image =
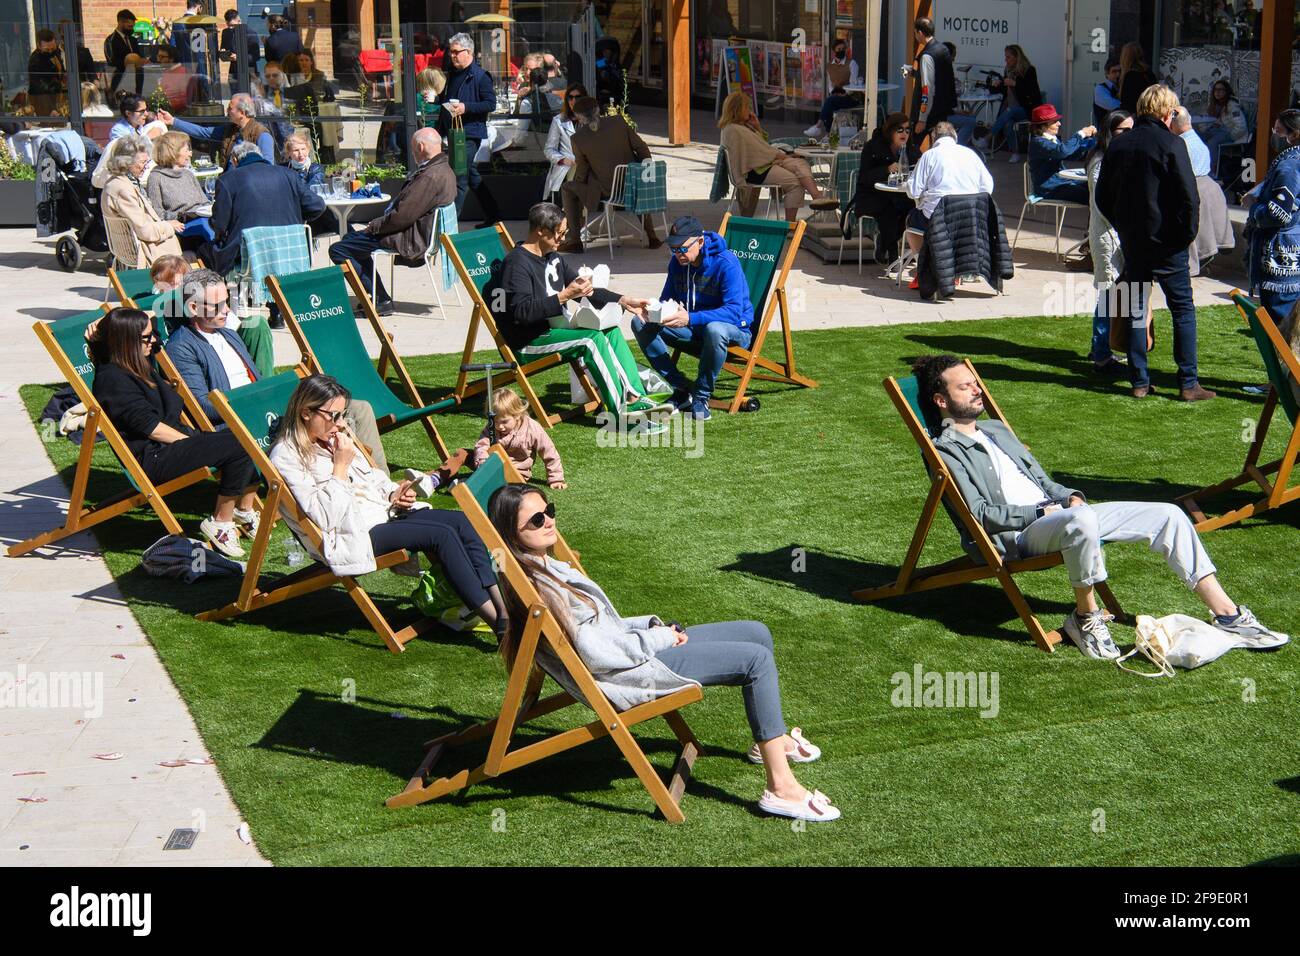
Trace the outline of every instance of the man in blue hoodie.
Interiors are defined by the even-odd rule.
[[[710,419],[709,403],[716,379],[730,346],[748,347],[753,337],[753,311],[748,287],[740,262],[718,233],[705,231],[696,216],[680,216],[673,224],[667,241],[673,255],[659,300],[674,299],[681,309],[658,324],[633,318],[632,330],[649,363],[674,389],[671,402],[678,411],[689,412],[698,420]],[[681,372],[669,352],[678,348],[699,358],[699,368],[694,384]]]
[[[479,227],[492,225],[500,219],[498,207],[490,192],[483,183],[475,162],[475,157],[483,140],[488,139],[487,118],[496,109],[497,103],[491,76],[476,63],[473,39],[465,33],[458,33],[449,38],[447,57],[447,83],[436,99],[440,106],[440,130],[449,143],[453,117],[459,117],[464,127],[467,164],[466,174],[458,175],[456,208],[459,217],[468,191],[472,190],[478,199],[483,217]]]

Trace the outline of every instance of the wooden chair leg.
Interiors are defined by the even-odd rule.
[[[1061,642],[1062,636],[1058,630],[1046,631],[1031,610],[1009,571],[1003,566],[998,572],[997,576],[1007,596],[1024,623],[1036,645],[1042,650],[1052,653],[1055,645]]]

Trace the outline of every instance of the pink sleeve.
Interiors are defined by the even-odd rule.
[[[538,453],[544,462],[548,483],[563,482],[564,478],[562,462],[559,453],[546,429],[534,420],[533,424],[534,436],[534,444]]]
[[[481,466],[487,460],[489,449],[489,439],[486,428],[479,439],[476,443],[472,451],[472,467],[476,469]]]

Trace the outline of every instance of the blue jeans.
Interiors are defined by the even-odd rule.
[[[1300,298],[1300,292],[1284,293],[1260,289],[1260,301],[1285,337],[1289,336],[1290,326],[1289,320],[1292,309]]]
[[[1232,136],[1224,126],[1218,123],[1202,127],[1203,131],[1199,134],[1209,150],[1211,161],[1211,173],[1212,178],[1218,179],[1219,148],[1233,142]]]
[[[824,129],[830,130],[833,117],[835,112],[857,108],[862,109],[859,101],[853,97],[847,95],[841,96],[829,95],[823,103],[819,117],[819,121]]]
[[[361,230],[352,230],[329,247],[329,259],[337,265],[349,260],[375,303],[386,303],[389,299],[389,295],[376,275],[373,289],[370,284],[373,270],[373,252],[381,247],[380,241],[370,234]]]
[[[1089,200],[1088,187],[1086,183],[1069,180],[1059,175],[1053,175],[1034,188],[1032,192],[1040,198],[1074,202],[1087,206]]]
[[[999,133],[1004,133],[1007,141],[1014,152],[1020,152],[1020,145],[1017,140],[1015,132],[1015,124],[1028,118],[1027,112],[1020,106],[1004,108],[995,121],[990,136],[990,144]]]
[[[690,391],[697,401],[707,401],[712,395],[717,376],[725,360],[728,347],[732,345],[748,347],[753,335],[752,329],[742,329],[729,323],[721,321],[683,327],[668,327],[633,318],[631,325],[633,333],[649,363],[676,391]],[[699,370],[694,384],[678,369],[669,352],[676,348],[699,357]]]
[[[973,140],[978,120],[973,116],[961,114],[951,114],[947,119],[955,128],[957,132],[957,142],[961,145],[970,146]]]
[[[1109,336],[1114,294],[1114,286],[1109,289],[1097,289],[1097,303],[1093,314],[1092,337],[1089,358],[1096,364],[1103,364],[1113,357]]]
[[[1146,333],[1146,308],[1152,281],[1158,283],[1165,295],[1172,316],[1173,332],[1173,351],[1178,370],[1179,388],[1192,389],[1198,384],[1196,315],[1191,288],[1187,250],[1182,250],[1166,259],[1143,268],[1126,265],[1121,281],[1128,293],[1128,309],[1131,322],[1128,352],[1131,384],[1135,388],[1149,386]]]
[[[660,651],[654,656],[674,673],[707,686],[742,686],[745,710],[754,740],[760,743],[786,734],[786,726],[783,719],[777,670],[774,662],[772,637],[766,626],[756,620],[697,625],[687,628],[688,643]]]

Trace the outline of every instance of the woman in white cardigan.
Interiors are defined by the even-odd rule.
[[[547,199],[559,190],[575,164],[575,158],[571,146],[571,137],[575,129],[573,106],[576,101],[588,95],[583,84],[572,84],[565,89],[561,110],[552,120],[543,154],[552,163],[544,185],[543,200]]]
[[[161,219],[142,190],[142,178],[151,156],[150,144],[144,137],[130,134],[120,138],[106,168],[110,178],[103,190],[102,207],[106,217],[127,220],[135,237],[138,249],[137,262],[126,264],[132,268],[146,268],[163,255],[182,255],[182,249],[177,235],[186,228],[183,223]]]
[[[1097,374],[1118,377],[1128,374],[1125,368],[1114,356],[1110,344],[1110,326],[1117,284],[1124,265],[1118,234],[1096,207],[1095,192],[1105,152],[1112,138],[1133,127],[1133,116],[1124,110],[1116,110],[1107,114],[1099,126],[1096,141],[1087,161],[1086,170],[1089,192],[1089,242],[1094,268],[1094,282],[1097,293],[1097,303],[1094,314],[1090,356]]]
[[[289,402],[270,455],[298,506],[321,531],[324,554],[316,554],[289,513],[281,515],[311,554],[338,575],[359,575],[377,570],[375,556],[401,549],[423,553],[441,566],[447,580],[463,602],[500,634],[508,624],[504,605],[486,549],[463,513],[418,506],[412,480],[396,482],[374,467],[357,448],[344,420],[351,394],[330,375],[313,375],[301,381]]]

